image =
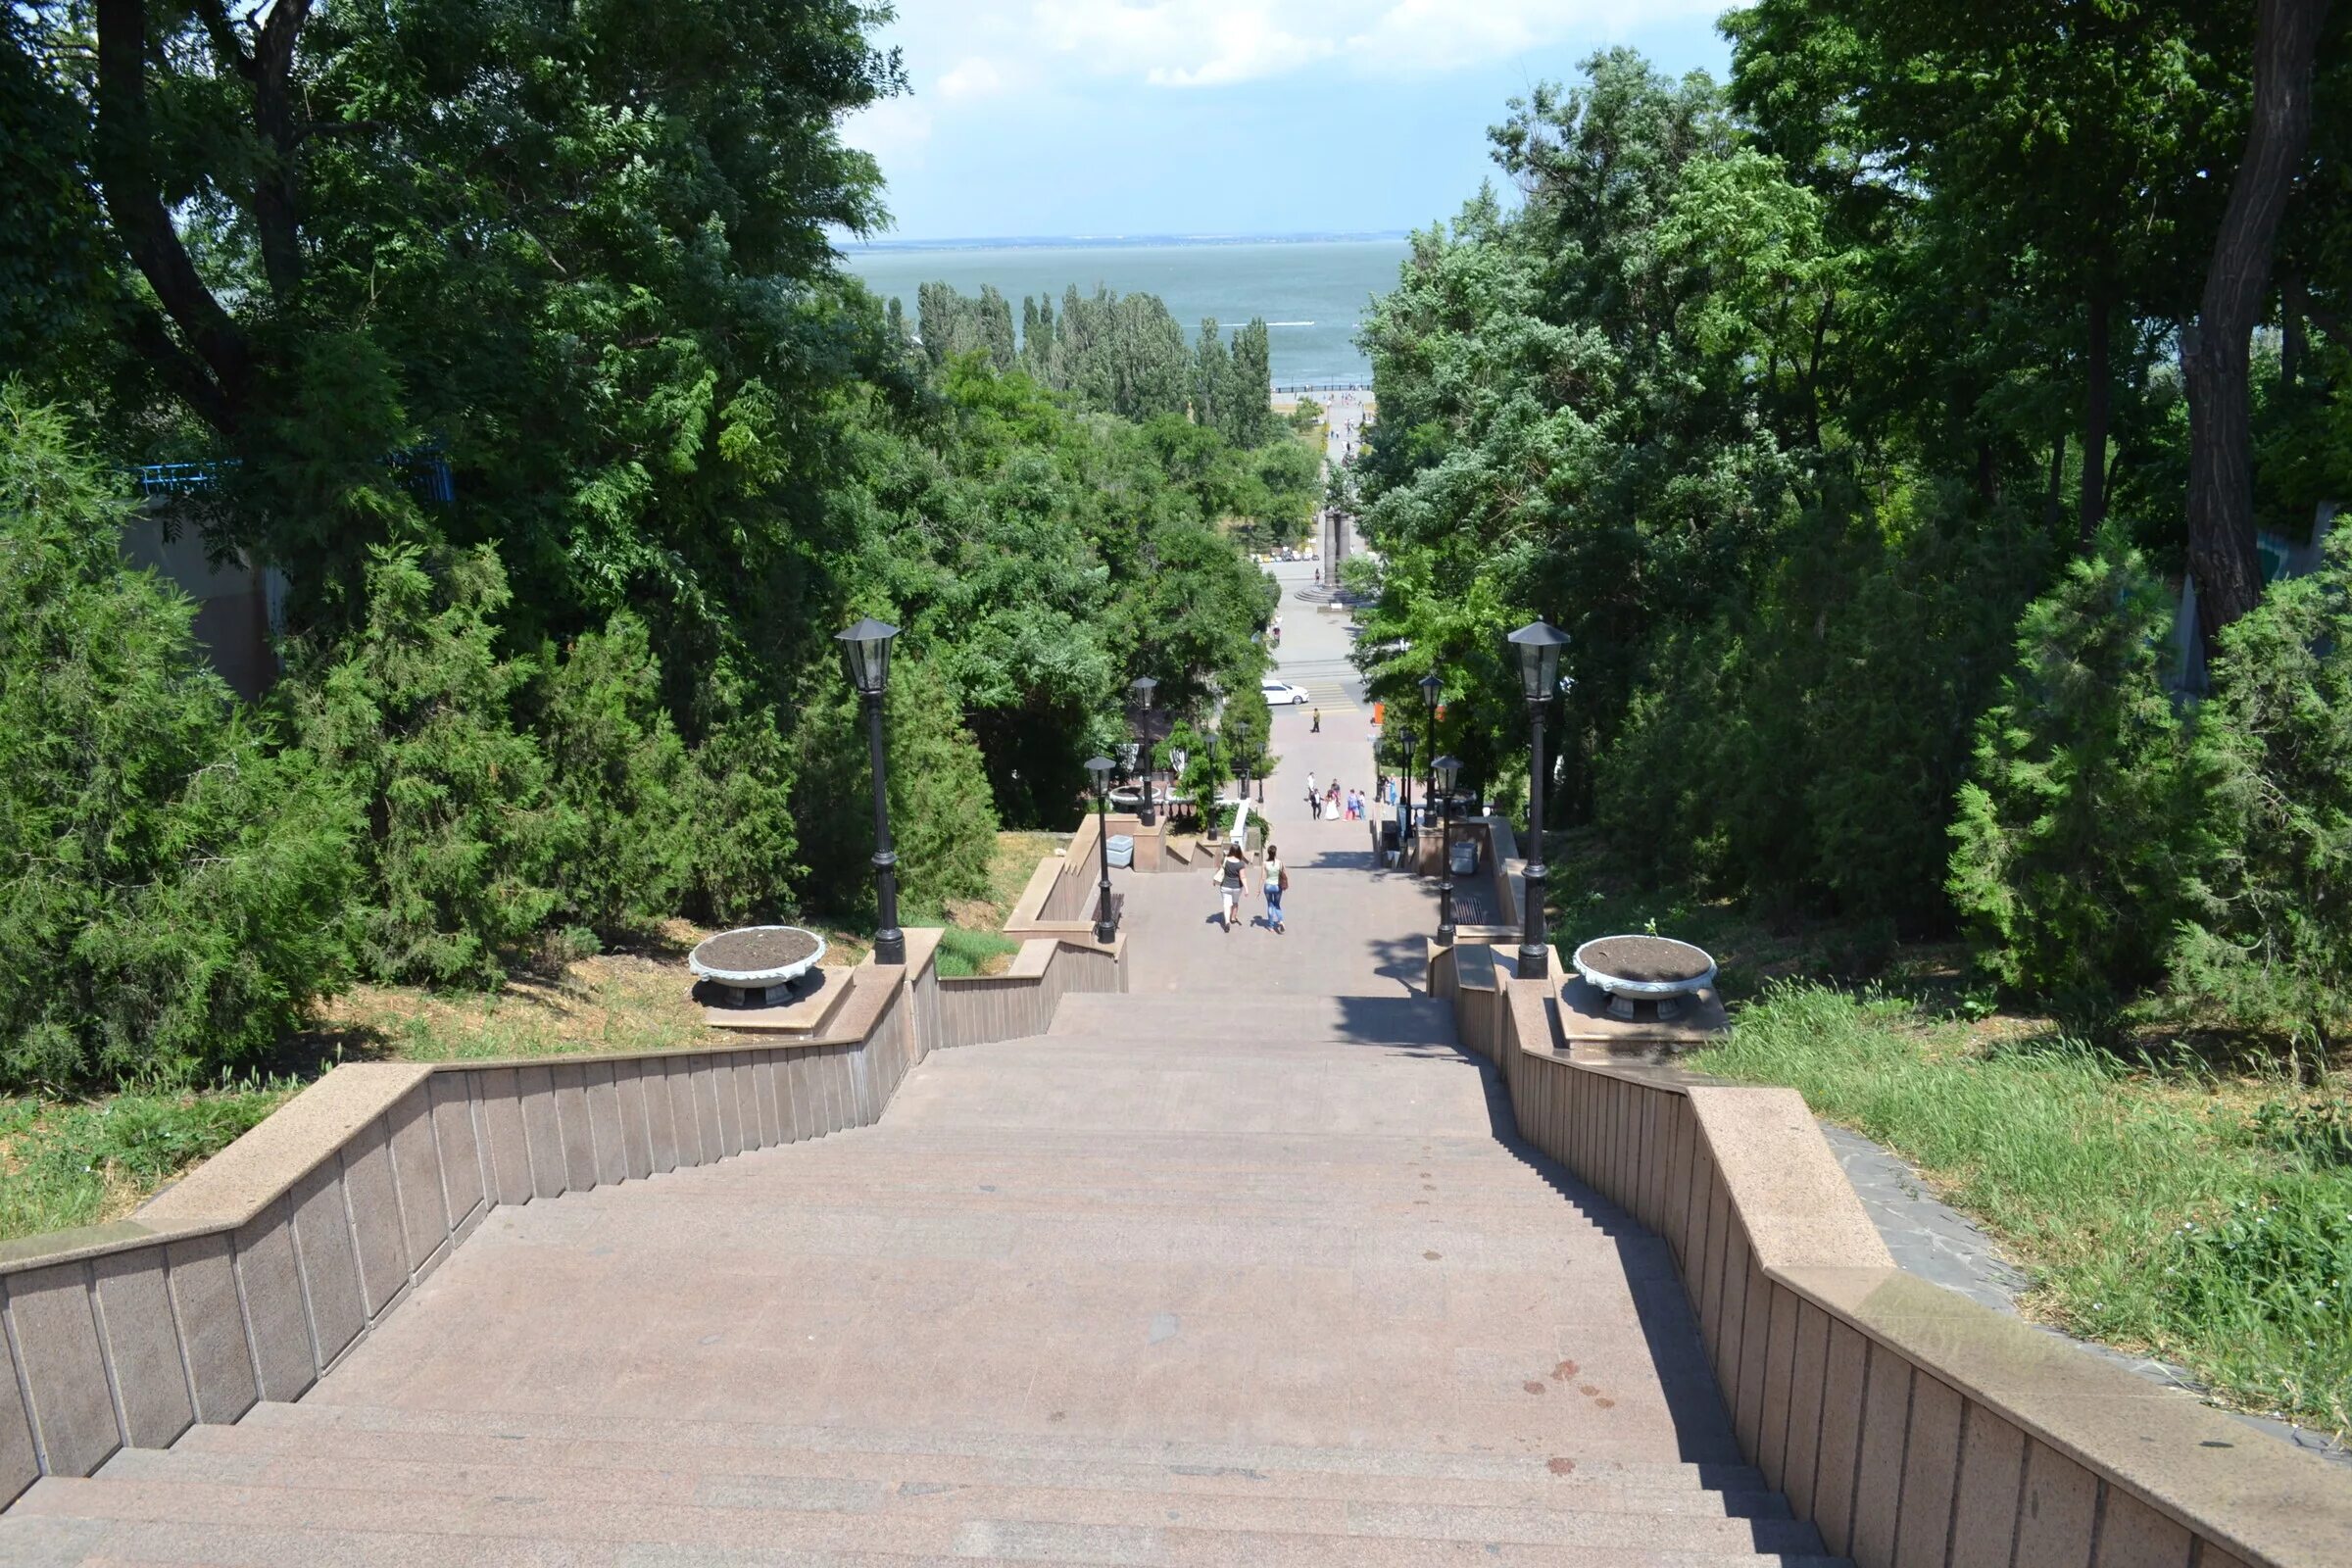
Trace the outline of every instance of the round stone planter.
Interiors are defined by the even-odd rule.
[[[1652,1006],[1658,1019],[1679,1017],[1685,1000],[1710,987],[1717,973],[1715,961],[1702,950],[1686,942],[1644,934],[1624,934],[1593,939],[1577,948],[1571,963],[1587,982],[1611,997],[1609,1012],[1618,1018],[1636,1018],[1642,1004]]]
[[[698,945],[688,956],[689,970],[715,989],[715,1004],[734,1007],[760,1007],[788,1004],[797,998],[800,982],[822,959],[828,946],[820,936],[798,927],[777,925],[738,928],[716,934]]]

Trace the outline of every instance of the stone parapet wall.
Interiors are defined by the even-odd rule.
[[[2332,1568],[2352,1559],[2352,1475],[2035,1329],[1898,1270],[1795,1091],[1713,1085],[1670,1068],[1575,1060],[1557,1047],[1551,984],[1512,978],[1506,964],[1460,948],[1432,950],[1431,992],[1452,999],[1464,1044],[1500,1065],[1519,1135],[1669,1242],[1743,1452],[1837,1552],[1863,1568]]]
[[[1116,992],[1125,991],[1124,937],[1112,948],[1049,938],[1028,939],[1007,971],[1003,975],[940,978],[937,983],[941,1000],[941,1027],[936,1039],[940,1047],[957,1047],[1045,1034],[1061,996],[1074,992]]]
[[[663,1174],[876,1121],[907,1072],[933,1048],[1041,1031],[1054,1000],[1071,991],[1124,989],[1124,949],[1042,942],[1032,969],[977,987],[936,975],[937,931],[909,930],[907,966],[861,965],[850,994],[814,1037],[740,1033],[697,1051],[466,1063],[341,1065],[125,1221],[0,1246],[0,1316],[11,1376],[0,1377],[0,1504],[43,1475],[89,1476],[121,1447],[167,1447],[194,1423],[233,1423],[259,1400],[291,1400],[304,1394],[472,1233],[489,1209]]]

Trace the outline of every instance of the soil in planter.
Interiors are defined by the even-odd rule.
[[[753,973],[774,970],[808,958],[818,951],[819,943],[811,934],[793,928],[766,928],[728,931],[708,939],[695,950],[695,956],[708,967],[738,973]]]
[[[1643,935],[1607,938],[1585,949],[1579,956],[1586,965],[1596,972],[1629,982],[1663,983],[1690,980],[1705,974],[1710,965],[1707,956],[1694,946],[1669,939]]]

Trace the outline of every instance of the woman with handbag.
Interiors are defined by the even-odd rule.
[[[1228,845],[1215,876],[1220,895],[1223,928],[1228,935],[1234,930],[1245,886],[1246,858],[1241,845],[1237,842]]]

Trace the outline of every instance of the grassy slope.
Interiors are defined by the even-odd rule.
[[[2291,1415],[2340,1435],[2352,1428],[2352,1105],[2344,1086],[2309,1091],[2242,1056],[2177,1050],[2153,1035],[2112,1052],[2067,1040],[2049,1019],[2003,1012],[1967,976],[1965,952],[1956,946],[1901,947],[1886,931],[1756,918],[1731,906],[1644,889],[1623,878],[1590,841],[1570,836],[1554,852],[1558,945],[1648,926],[1700,943],[1717,956],[1736,1023],[1732,1041],[1691,1063],[1728,1078],[1796,1087],[1820,1115],[1879,1141],[1918,1166],[1942,1197],[1984,1223],[2036,1281],[2025,1308],[2081,1336],[2184,1365],[2227,1403]]]
[[[1983,1220],[2035,1275],[2030,1308],[2080,1335],[2181,1363],[2230,1403],[2289,1414],[2338,1434],[2352,1428],[2352,1148],[2343,1144],[2343,1111],[2283,1082],[2203,1081],[2153,1072],[2075,1043],[2035,1036],[1991,1045],[1962,1022],[1935,1019],[1906,1000],[1796,982],[1780,984],[1740,1009],[1732,1041],[1692,1061],[1702,1071],[1799,1089],[1819,1113],[1876,1139],[1912,1160],[1951,1202]]]
[[[359,986],[321,1006],[317,1033],[290,1045],[287,1075],[269,1084],[178,1095],[122,1094],[93,1101],[0,1100],[0,1241],[122,1217],[159,1188],[235,1139],[313,1077],[343,1060],[438,1061],[690,1048],[706,1040],[700,1009],[691,1003],[684,954],[704,934],[678,921],[640,951],[608,953],[557,966],[544,974],[516,974],[499,992],[439,994],[410,988]],[[998,973],[1019,947],[997,933],[1039,858],[1054,850],[1051,834],[1002,833],[988,897],[955,904],[937,960],[941,974]],[[868,950],[870,937],[818,923],[832,964],[856,964]],[[907,924],[943,924],[937,912],[907,911]]]

